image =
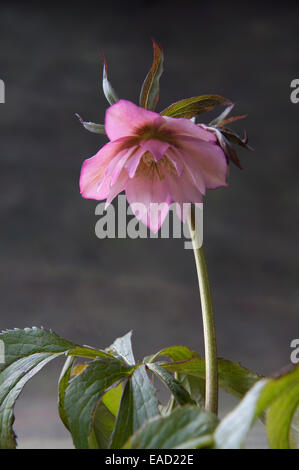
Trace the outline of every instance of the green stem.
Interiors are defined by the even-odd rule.
[[[206,410],[218,414],[218,378],[217,355],[216,337],[211,295],[206,262],[205,260],[203,247],[201,242],[198,238],[199,236],[198,231],[195,226],[195,211],[193,205],[188,220],[188,221],[193,247],[196,265],[201,302],[204,335],[205,357],[206,383],[206,389],[205,406]]]

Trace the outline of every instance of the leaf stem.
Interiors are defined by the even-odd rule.
[[[216,336],[212,304],[211,294],[207,269],[202,242],[199,238],[198,227],[195,226],[195,210],[193,204],[188,217],[188,223],[194,251],[198,280],[201,302],[204,336],[205,358],[206,382],[205,406],[206,410],[212,412],[217,415],[218,411],[218,379],[217,356]]]

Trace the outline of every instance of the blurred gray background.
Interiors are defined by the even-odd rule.
[[[81,199],[78,186],[80,168],[84,159],[93,155],[106,141],[104,137],[90,134],[82,128],[74,116],[77,111],[87,120],[103,122],[107,104],[102,92],[100,49],[104,52],[109,66],[110,78],[120,97],[137,102],[141,85],[152,61],[151,36],[163,45],[165,56],[165,71],[161,81],[161,93],[158,111],[179,99],[205,93],[219,93],[236,103],[235,114],[248,114],[248,118],[235,124],[235,130],[247,130],[254,152],[238,151],[244,170],[231,167],[228,188],[209,192],[205,200],[204,213],[205,246],[212,288],[218,339],[219,356],[238,361],[260,373],[270,374],[289,362],[291,340],[299,337],[298,246],[299,219],[298,156],[299,105],[290,103],[290,81],[299,77],[298,28],[299,4],[284,1],[280,6],[249,2],[141,2],[117,2],[108,8],[92,2],[64,6],[63,2],[52,7],[33,3],[2,2],[0,8],[0,77],[6,83],[6,103],[0,105],[1,191],[0,271],[1,329],[30,326],[44,326],[73,341],[100,347],[108,346],[115,338],[133,329],[135,354],[138,359],[167,345],[185,344],[203,354],[203,346],[198,289],[192,251],[184,249],[182,240],[163,240],[97,239],[94,232],[96,201]],[[56,386],[62,362],[55,361],[27,386],[16,407],[16,430],[22,447],[70,447],[71,443],[59,420],[56,408]],[[223,414],[230,404],[224,396]],[[254,446],[263,446],[261,437]]]

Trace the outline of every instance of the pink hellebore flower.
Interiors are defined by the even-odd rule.
[[[127,199],[136,217],[154,232],[158,231],[168,212],[170,205],[175,201],[181,209],[183,203],[200,203],[206,190],[226,186],[228,167],[226,156],[217,142],[215,134],[185,118],[170,118],[145,109],[125,100],[120,100],[106,110],[105,129],[110,142],[103,146],[95,156],[84,161],[80,177],[80,190],[83,197],[99,200],[107,199],[106,208],[121,191],[125,190]],[[151,204],[159,202],[160,206],[157,214],[157,204]],[[140,211],[141,203],[145,209]]]

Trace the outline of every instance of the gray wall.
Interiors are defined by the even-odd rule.
[[[1,329],[41,325],[77,342],[104,347],[116,337],[133,328],[136,357],[140,358],[166,345],[185,344],[203,353],[199,300],[192,252],[184,250],[182,240],[98,240],[94,234],[96,202],[81,199],[78,188],[80,166],[84,159],[94,154],[105,142],[105,138],[90,134],[81,127],[74,116],[75,111],[94,122],[102,122],[107,105],[100,88],[101,68],[99,49],[106,55],[113,84],[120,96],[136,102],[141,84],[152,60],[151,36],[163,45],[166,59],[158,110],[181,98],[207,93],[221,94],[236,102],[236,113],[250,116],[234,126],[241,131],[246,127],[254,152],[239,151],[244,170],[231,167],[228,188],[209,192],[205,201],[205,245],[213,293],[220,356],[237,360],[261,373],[270,373],[289,362],[291,340],[299,336],[298,315],[298,232],[299,228],[298,149],[299,106],[290,102],[290,81],[299,77],[298,30],[299,6],[294,2],[284,2],[283,7],[237,2],[234,7],[223,3],[173,2],[130,3],[102,9],[89,2],[70,7],[47,7],[26,3],[2,2],[0,9],[0,77],[6,83],[6,103],[0,105],[1,192],[0,271]],[[55,385],[48,385],[48,377],[57,378],[57,363],[35,381],[36,393],[29,385],[23,397],[30,409],[32,397],[54,393]],[[29,416],[23,411],[24,423],[28,426]]]

